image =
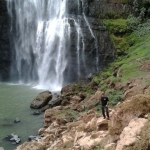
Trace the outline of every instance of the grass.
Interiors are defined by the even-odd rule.
[[[125,64],[121,66],[121,72],[122,76],[121,80],[122,82],[126,82],[128,79],[133,77],[135,78],[139,77],[138,78],[143,76],[144,74],[144,72],[140,71],[139,66],[140,68],[140,64],[138,63],[128,63],[130,64]]]
[[[120,56],[124,56],[126,54],[126,50],[130,47],[129,46],[127,39],[125,35],[128,33],[128,29],[126,23],[126,19],[112,19],[106,20],[105,18],[104,23],[106,26],[108,30],[112,41],[116,50],[115,54],[116,58]]]
[[[118,68],[117,67],[121,69],[122,78],[121,79],[123,81],[127,81],[128,78],[134,78],[146,75],[143,73],[145,72],[140,71],[140,66],[142,61],[149,59],[150,59],[150,48],[149,50],[150,44],[150,32],[145,33],[143,36],[139,36],[138,32],[136,31],[132,33],[129,34],[128,31],[125,19],[117,19],[111,20],[113,19],[109,20],[105,20],[105,24],[107,27],[110,33],[114,45],[118,51],[117,53],[121,53],[120,52],[123,54],[119,57],[117,55],[117,58],[115,62],[110,65],[110,68],[114,67]],[[109,75],[109,79],[111,75],[111,79],[112,77],[111,72],[108,72],[112,69],[107,69],[107,71],[103,70],[105,71],[101,74],[103,75],[107,74],[107,78]],[[139,26],[138,29],[141,33],[143,30],[143,25],[141,31]],[[129,43],[132,43],[132,46],[129,47]],[[119,79],[113,79],[113,81],[116,80],[121,80]],[[150,25],[147,23],[148,24],[144,23],[148,26]],[[146,27],[145,27],[146,29],[148,28]],[[122,49],[122,50],[119,49],[123,48]]]
[[[73,110],[68,108],[69,109],[64,109],[59,112],[58,117],[65,119],[74,120],[78,118],[79,117],[79,113]]]
[[[146,80],[145,79],[145,84],[150,85],[150,79]]]
[[[110,103],[109,101],[109,103],[111,107],[116,105],[118,102],[122,102],[123,100],[123,96],[124,98],[123,92],[120,90],[116,90],[112,89],[108,91],[107,90],[107,94],[109,98]]]
[[[110,19],[106,20],[105,18],[104,23],[107,27],[108,29],[108,30],[110,33],[111,34],[126,33],[127,31],[126,19]]]

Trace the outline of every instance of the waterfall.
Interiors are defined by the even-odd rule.
[[[13,37],[12,44],[13,42],[15,52],[13,53],[12,60],[12,67],[11,72],[12,80],[16,80],[20,83],[27,84],[33,84],[40,88],[51,89],[56,90],[60,90],[64,84],[69,82],[82,75],[86,75],[90,72],[87,66],[88,58],[89,53],[86,56],[85,46],[85,42],[84,40],[85,36],[80,26],[79,19],[77,19],[70,17],[67,12],[67,4],[68,0],[7,0],[8,11],[10,15],[11,19],[11,30]],[[71,39],[73,27],[69,24],[72,20],[75,28],[76,36],[76,46],[71,47]],[[84,13],[82,17],[88,25],[89,32],[91,33],[92,38],[95,37],[93,32],[89,24]],[[77,1],[78,8],[78,12],[80,8],[80,0]],[[75,56],[74,55],[74,51],[71,49],[76,49]]]

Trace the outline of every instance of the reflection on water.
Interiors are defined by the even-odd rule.
[[[9,142],[4,140],[3,138],[12,133],[17,134],[21,139],[21,143],[28,141],[28,137],[31,135],[37,135],[38,133],[38,129],[42,127],[43,125],[43,114],[37,116],[32,115],[36,110],[30,108],[30,104],[33,99],[38,95],[38,93],[42,92],[43,90],[36,89],[29,86],[19,85],[0,84],[0,147],[2,147],[6,150],[14,150],[16,147],[16,145],[13,145]],[[15,118],[19,118],[21,122],[17,123],[14,123]]]

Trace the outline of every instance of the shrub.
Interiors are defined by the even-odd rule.
[[[119,90],[111,90],[106,92],[109,94],[107,94],[110,101],[111,102],[109,102],[111,106],[113,106],[117,104],[117,103],[122,101],[124,96],[123,93],[123,91]]]
[[[100,78],[97,76],[96,75],[93,79],[93,83],[94,82],[97,84],[101,83],[100,82]]]
[[[129,15],[128,19],[127,20],[127,25],[128,29],[132,31],[135,30],[140,23],[140,18],[136,17],[132,16],[134,15]]]

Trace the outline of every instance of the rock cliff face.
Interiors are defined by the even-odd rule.
[[[80,0],[76,1],[72,0],[68,0],[67,5],[68,3],[68,7],[67,9],[71,19],[69,21],[71,28],[72,28],[71,33],[71,38],[70,42],[68,46],[70,47],[71,51],[71,57],[69,61],[72,65],[69,69],[69,66],[66,71],[66,75],[68,75],[69,70],[73,68],[72,72],[75,76],[70,77],[70,81],[74,80],[74,78],[76,78],[77,71],[76,70],[76,65],[74,65],[74,60],[76,55],[76,51],[75,50],[77,46],[77,36],[78,36],[75,29],[75,22],[72,20],[77,19],[78,23],[83,32],[83,39],[85,44],[84,46],[87,53],[86,58],[86,62],[87,68],[93,68],[88,72],[95,72],[102,69],[107,66],[109,62],[113,61],[114,55],[114,48],[109,37],[109,35],[106,28],[103,23],[102,19],[105,18],[110,18],[122,16],[127,16],[129,12],[131,12],[132,7],[128,5],[122,0],[109,0],[105,1],[101,0]],[[3,80],[8,80],[9,78],[10,59],[11,51],[10,53],[9,32],[9,21],[7,13],[6,2],[6,0],[0,0],[0,15],[1,19],[0,24],[0,33],[1,31],[0,38],[0,51],[1,57],[0,62],[0,79]],[[79,45],[82,47],[83,41],[80,41]],[[83,71],[82,75],[84,76],[85,74]],[[89,25],[92,31],[92,33],[89,28],[89,27]],[[88,23],[84,20],[87,19]],[[85,14],[86,18],[84,16]],[[90,35],[93,34],[92,36]],[[94,60],[92,59],[95,58]],[[97,66],[99,67],[94,67]]]
[[[86,63],[88,68],[93,68],[89,71],[94,72],[99,71],[106,67],[109,63],[113,61],[114,57],[115,50],[109,36],[107,29],[103,23],[103,19],[110,18],[116,18],[121,16],[125,17],[130,13],[132,12],[132,8],[130,4],[125,3],[121,0],[116,1],[112,1],[106,0],[108,1],[98,0],[80,0],[76,1],[72,0],[68,0],[67,7],[68,15],[70,16],[70,20],[69,22],[72,28],[70,44],[71,54],[71,58],[70,63],[73,64],[74,58],[76,51],[77,35],[75,27],[75,23],[74,20],[78,20],[78,23],[82,31],[85,50],[87,54],[86,53],[85,59],[86,57]],[[71,72],[75,75],[77,73],[75,69]],[[74,65],[73,67],[70,64],[71,68],[78,68]],[[83,71],[81,75],[85,75]],[[92,59],[95,58],[94,60]],[[99,67],[94,67],[97,66]]]
[[[79,15],[77,16],[74,14],[71,15],[71,19],[69,21],[70,24],[72,29],[71,30],[71,38],[69,46],[71,51],[69,52],[71,53],[70,64],[72,64],[69,69],[75,68],[74,69],[72,73],[75,76],[72,76],[76,78],[77,71],[76,69],[77,67],[75,63],[74,65],[74,62],[76,54],[77,43],[78,37],[74,20],[78,20],[78,23],[81,29],[83,35],[82,36],[82,40],[80,40],[80,48],[82,48],[82,42],[84,41],[85,56],[85,60],[87,68],[89,68],[88,70],[89,74],[91,72],[96,72],[100,70],[101,70],[108,65],[108,63],[113,61],[114,55],[114,48],[109,36],[108,32],[106,28],[103,24],[102,20],[92,17],[86,17],[85,19],[83,15]],[[83,76],[87,75],[86,73],[82,71],[81,76]],[[80,65],[84,65],[81,61]],[[86,18],[88,21],[88,23],[85,20]],[[84,66],[81,66],[81,68],[83,67],[84,69]],[[71,79],[69,80],[73,80],[75,79]],[[89,26],[87,25],[88,24],[89,24]],[[96,67],[97,65],[97,69]]]
[[[81,14],[83,10],[85,14],[85,15],[90,17],[103,18],[118,17],[120,16],[125,17],[130,13],[131,13],[133,8],[132,5],[133,2],[128,1],[128,2],[124,0],[92,0],[80,0],[80,5],[81,5],[79,14]],[[72,0],[68,0],[68,5],[69,7],[68,11],[71,13],[69,14],[75,13],[77,12],[77,8],[75,2]]]
[[[75,42],[76,44],[77,42],[77,33],[76,33],[74,20],[78,20],[78,23],[81,29],[83,34],[83,38],[85,43],[84,47],[85,47],[87,61],[86,63],[88,68],[90,68],[90,71],[93,72],[99,71],[106,67],[111,61],[113,61],[115,51],[106,28],[103,23],[103,19],[112,18],[127,17],[131,12],[132,14],[133,9],[132,5],[128,2],[128,3],[122,0],[105,0],[107,1],[101,0],[80,0],[76,1],[72,0],[68,0],[67,7],[69,17],[70,15],[70,20],[69,22],[71,26],[72,30],[70,44],[70,49],[72,50],[71,54],[70,67],[75,69],[72,71],[74,75],[77,73],[75,68],[77,67],[73,63],[75,59],[74,57],[76,52],[75,48],[76,48]],[[90,33],[89,26],[90,26],[92,33]],[[86,19],[87,21],[84,20]],[[87,23],[88,20],[88,25]],[[99,67],[94,67],[97,66]]]
[[[4,81],[8,80],[9,76],[10,60],[10,51],[9,34],[9,27],[8,16],[7,12],[6,1],[4,0],[0,0],[0,80]]]

